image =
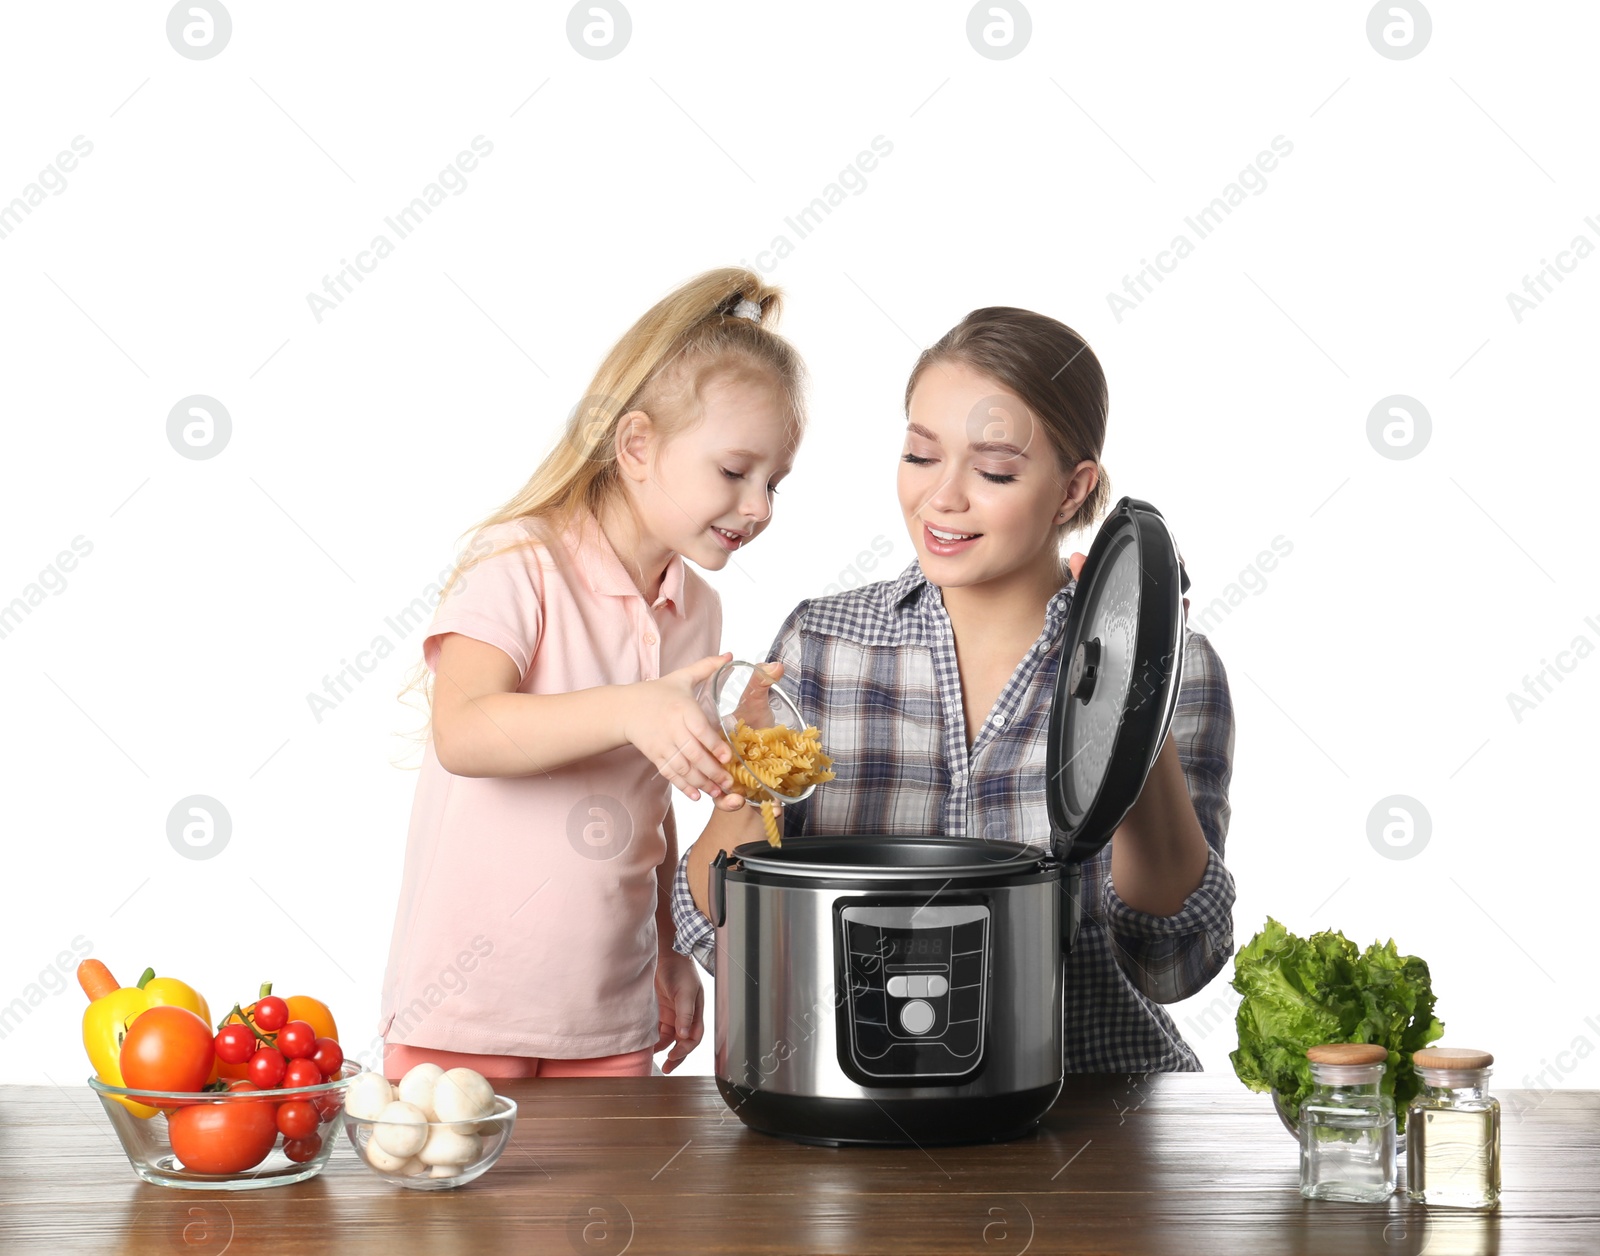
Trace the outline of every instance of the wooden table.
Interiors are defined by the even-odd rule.
[[[1296,1149],[1263,1097],[1216,1073],[1073,1077],[1039,1133],[1007,1144],[926,1149],[819,1149],[751,1133],[727,1112],[709,1078],[511,1081],[498,1087],[522,1106],[512,1145],[485,1178],[457,1191],[417,1193],[383,1184],[341,1142],[321,1176],[300,1184],[246,1192],[189,1192],[147,1185],[134,1176],[89,1088],[0,1087],[0,1252],[184,1253],[199,1256],[268,1251],[453,1255],[496,1251],[611,1256],[621,1253],[984,1253],[1122,1252],[1419,1256],[1600,1252],[1600,1092],[1504,1092],[1504,1196],[1498,1215],[1424,1210],[1399,1198],[1374,1206],[1306,1202],[1298,1195]]]

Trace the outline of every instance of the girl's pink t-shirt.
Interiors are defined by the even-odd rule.
[[[473,1053],[578,1058],[622,1054],[655,1045],[659,1012],[654,987],[658,866],[664,857],[670,787],[647,758],[631,745],[566,766],[513,778],[462,778],[442,769],[430,735],[417,785],[380,1009],[380,1033],[390,1042]],[[438,669],[441,635],[454,631],[500,648],[520,670],[518,692],[547,694],[652,680],[718,651],[722,612],[717,594],[676,555],[667,566],[656,602],[647,604],[592,516],[583,516],[554,546],[540,543],[525,521],[493,525],[479,532],[475,552],[522,547],[475,561],[438,607],[422,649],[437,688],[451,683]]]

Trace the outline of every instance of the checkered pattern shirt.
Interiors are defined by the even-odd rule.
[[[783,812],[786,835],[927,835],[1014,840],[1048,851],[1051,828],[1045,799],[1048,717],[1075,580],[1050,598],[1043,629],[1009,680],[972,745],[968,747],[954,635],[940,594],[914,561],[895,579],[798,605],[781,628],[769,657],[785,664],[783,683],[832,756],[837,777]],[[1221,858],[1230,817],[1228,796],[1234,740],[1232,704],[1223,665],[1206,637],[1185,627],[1184,671],[1171,731],[1195,811],[1211,851],[1202,880],[1174,916],[1152,916],[1125,905],[1112,886],[1110,842],[1083,866],[1083,922],[1066,966],[1064,1055],[1067,1072],[1199,1071],[1201,1065],[1163,1006],[1203,989],[1232,955],[1233,878]],[[688,893],[685,851],[673,886],[674,947],[713,972],[715,930]]]

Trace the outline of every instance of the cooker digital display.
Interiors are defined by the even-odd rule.
[[[901,964],[943,963],[948,958],[948,930],[916,929],[897,935],[891,933],[884,939],[886,950],[884,957],[885,967],[891,967]]]
[[[846,1042],[841,1041],[841,1064],[874,1080],[962,1076],[979,1066],[983,1044],[989,913],[987,906],[950,904],[937,906],[847,906],[840,911],[841,942],[849,984]]]

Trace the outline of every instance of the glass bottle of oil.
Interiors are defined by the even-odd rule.
[[[1408,1106],[1407,1193],[1410,1199],[1432,1206],[1490,1209],[1498,1205],[1500,1190],[1500,1104],[1485,1091],[1494,1057],[1487,1052],[1458,1048],[1428,1048],[1416,1051],[1412,1057],[1425,1088]]]
[[[1337,1044],[1319,1045],[1308,1049],[1313,1089],[1301,1105],[1298,1124],[1301,1141],[1301,1194],[1307,1198],[1356,1202],[1380,1202],[1388,1198],[1396,1188],[1396,1115],[1393,1099],[1379,1092],[1389,1053],[1381,1044]]]

